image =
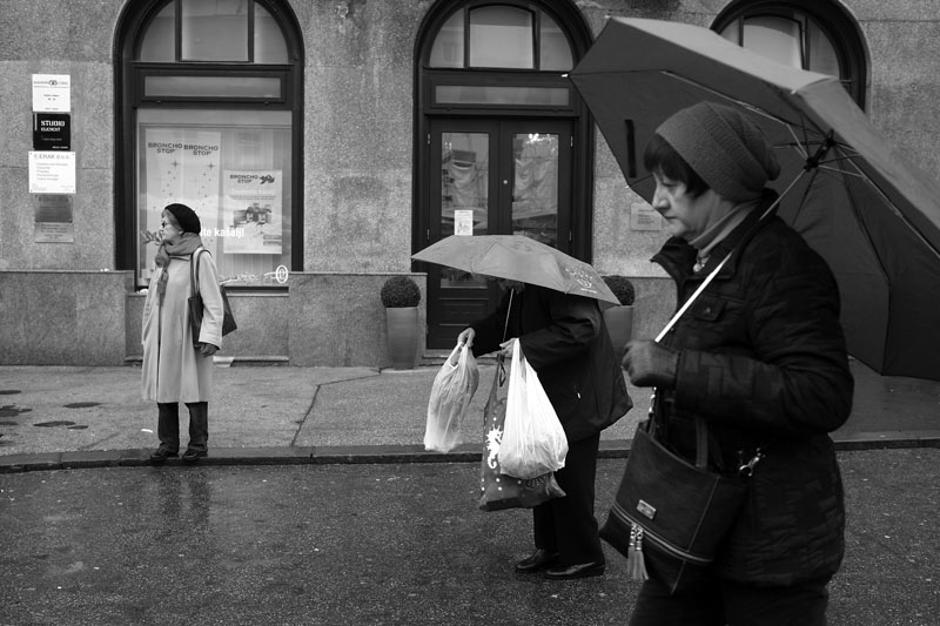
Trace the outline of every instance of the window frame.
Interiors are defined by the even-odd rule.
[[[277,21],[287,48],[289,64],[265,64],[250,62],[206,62],[202,61],[150,62],[136,60],[144,34],[154,18],[170,3],[177,3],[175,48],[179,59],[179,0],[145,0],[126,5],[118,22],[114,54],[115,90],[114,189],[115,269],[135,271],[135,285],[138,279],[137,240],[138,234],[136,162],[139,148],[137,141],[137,109],[143,107],[150,109],[208,108],[242,110],[285,110],[291,112],[291,196],[290,271],[302,271],[304,254],[303,196],[303,48],[296,17],[285,0],[255,0]],[[281,97],[193,97],[177,96],[145,97],[144,84],[147,77],[161,75],[232,77],[277,77],[281,83]],[[236,290],[276,290],[284,287],[264,285],[231,285]],[[248,38],[254,35],[249,21]]]
[[[868,81],[868,52],[858,25],[854,19],[838,5],[827,0],[737,0],[725,8],[713,21],[711,29],[719,34],[737,21],[741,24],[743,19],[759,17],[773,17],[794,20],[796,14],[812,21],[826,35],[836,54],[842,75],[838,77],[850,95],[864,111]],[[805,52],[803,42],[801,42],[801,57]]]

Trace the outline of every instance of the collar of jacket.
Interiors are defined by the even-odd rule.
[[[759,203],[737,227],[723,240],[715,245],[709,254],[708,262],[702,270],[696,273],[692,270],[697,257],[697,250],[683,239],[675,237],[670,238],[651,260],[661,265],[670,276],[678,282],[689,278],[704,279],[729,252],[736,248],[743,249],[747,244],[763,226],[776,216],[777,208],[775,208],[761,221],[761,216],[778,197],[777,191],[766,188]],[[740,254],[734,254],[716,276],[716,280],[725,279],[735,274]]]

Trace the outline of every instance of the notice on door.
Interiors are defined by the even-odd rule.
[[[473,236],[473,210],[454,210],[454,235],[461,236]]]
[[[28,162],[29,194],[74,194],[76,190],[76,163],[75,152],[69,151],[30,151]]]

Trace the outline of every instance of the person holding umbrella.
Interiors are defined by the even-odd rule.
[[[596,463],[601,431],[624,415],[632,406],[597,299],[567,293],[530,283],[497,279],[505,293],[499,305],[492,313],[462,330],[457,342],[469,344],[475,356],[501,350],[508,355],[512,338],[518,338],[524,355],[534,369],[565,431],[569,447],[564,468],[555,472],[555,478],[567,495],[536,506],[533,510],[535,552],[515,564],[516,571],[523,573],[543,572],[547,579],[561,580],[603,575],[606,566],[594,512]]]
[[[708,429],[708,452],[713,471],[734,473],[750,461],[747,498],[715,562],[704,570],[689,588],[672,593],[657,579],[656,554],[643,544],[649,578],[641,587],[629,624],[825,624],[828,582],[839,568],[844,552],[844,510],[842,484],[830,433],[845,422],[851,411],[853,385],[840,318],[839,289],[826,261],[772,211],[778,194],[765,186],[779,171],[775,156],[757,126],[735,107],[702,101],[675,113],[659,126],[644,150],[644,164],[657,183],[651,204],[661,215],[671,237],[654,257],[676,283],[679,305],[694,300],[660,341],[636,340],[629,342],[621,364],[635,386],[656,388],[652,412],[666,446],[692,463],[696,456],[695,418],[702,418]],[[711,281],[700,293],[693,294],[708,276]]]

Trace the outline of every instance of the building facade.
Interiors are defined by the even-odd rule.
[[[881,133],[930,175],[940,173],[940,118],[934,113],[940,94],[940,8],[920,0],[746,0],[87,0],[0,1],[0,70],[3,149],[0,160],[0,364],[115,365],[139,359],[141,307],[156,248],[161,208],[172,201],[189,203],[203,219],[203,238],[216,260],[239,324],[220,353],[238,360],[303,365],[389,365],[380,287],[390,275],[410,275],[421,285],[422,349],[448,349],[461,326],[493,304],[493,289],[470,275],[411,262],[411,254],[463,227],[475,233],[524,233],[594,264],[604,274],[627,274],[637,286],[636,334],[653,335],[675,305],[670,284],[649,259],[665,239],[658,216],[632,192],[567,76],[611,16],[669,19],[708,27],[741,46],[797,66],[838,76]]]

